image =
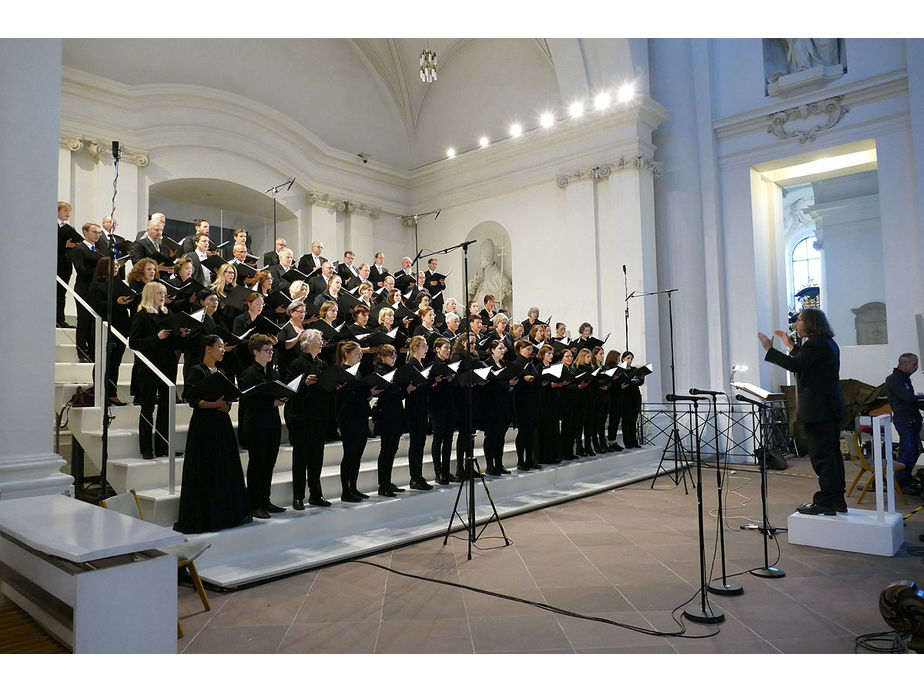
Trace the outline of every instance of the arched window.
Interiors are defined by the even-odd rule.
[[[815,237],[813,233],[800,240],[793,248],[790,257],[790,274],[792,283],[790,287],[790,299],[793,305],[796,306],[795,294],[808,286],[818,286],[821,290],[822,268],[820,252],[814,247]]]

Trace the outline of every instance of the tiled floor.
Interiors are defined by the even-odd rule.
[[[898,555],[890,558],[788,545],[786,532],[779,533],[779,547],[771,540],[769,557],[787,573],[783,579],[760,579],[745,571],[763,565],[763,536],[740,525],[760,520],[760,476],[742,469],[728,478],[725,501],[727,573],[745,589],[741,596],[709,596],[710,602],[724,611],[726,618],[718,627],[685,622],[687,636],[719,632],[712,638],[661,637],[606,623],[555,613],[535,606],[400,574],[435,578],[649,630],[677,632],[671,611],[691,599],[698,603],[699,557],[695,492],[662,477],[653,491],[648,481],[503,521],[512,544],[505,548],[496,523],[480,539],[469,562],[464,535],[457,535],[444,547],[441,537],[365,559],[396,573],[355,561],[228,593],[211,592],[212,611],[205,613],[192,587],[181,586],[179,612],[186,633],[176,647],[185,653],[853,653],[856,635],[889,630],[878,611],[879,591],[895,580],[920,578],[923,560],[908,553],[924,530],[924,512],[906,520],[906,543]],[[789,470],[770,476],[770,524],[785,527],[787,516],[798,503],[809,499],[816,483],[806,459],[791,460]],[[703,486],[708,571],[718,528],[711,514],[717,504],[714,472],[707,469]],[[902,513],[917,509],[919,498],[912,497]],[[870,493],[863,507],[875,506]],[[716,559],[715,578],[721,573]]]

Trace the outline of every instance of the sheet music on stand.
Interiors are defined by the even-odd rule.
[[[784,393],[773,393],[758,386],[750,383],[738,381],[734,381],[730,383],[732,387],[744,393],[763,401],[781,401],[787,399]]]

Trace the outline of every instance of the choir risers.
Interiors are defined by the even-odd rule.
[[[269,520],[258,520],[243,526],[219,532],[194,536],[212,543],[211,548],[196,561],[203,581],[224,588],[231,588],[373,553],[445,533],[458,490],[458,483],[423,492],[409,490],[395,498],[372,497],[358,504],[341,503],[331,495],[332,508],[307,507],[302,513],[289,509]],[[652,477],[658,469],[661,448],[647,446],[640,450],[596,457],[497,478],[488,477],[488,485],[499,514],[504,517],[564,502]],[[476,488],[476,515],[478,522],[487,519],[491,511],[480,483]],[[460,524],[457,519],[453,524],[455,542],[466,540]],[[501,536],[495,526],[490,536]],[[459,504],[464,514],[464,498]]]

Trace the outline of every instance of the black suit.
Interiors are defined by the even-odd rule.
[[[264,253],[263,260],[263,265],[264,267],[278,264],[278,255],[275,250],[271,250]]]
[[[66,222],[58,225],[57,264],[57,274],[65,283],[69,282],[72,272],[72,265],[68,255],[67,240],[76,241],[77,231]],[[65,315],[66,289],[56,283],[57,298],[56,309],[56,324],[61,325],[65,323]]]
[[[76,272],[74,288],[77,295],[89,302],[90,298],[90,287],[98,260],[102,257],[100,253],[90,247],[84,242],[69,250],[68,254]],[[83,356],[91,360],[95,360],[95,342],[93,334],[94,322],[90,312],[89,313],[78,300],[77,310],[76,346]]]
[[[372,284],[374,290],[380,289],[379,282],[384,282],[385,277],[389,275],[389,271],[383,265],[381,271],[374,263],[370,268],[369,280]]]
[[[839,348],[832,338],[817,337],[805,339],[801,347],[796,345],[787,356],[771,346],[764,359],[796,374],[797,388],[797,421],[804,426],[810,460],[819,480],[819,491],[814,494],[814,503],[828,509],[844,506],[845,480],[844,466],[839,443],[840,423],[846,413],[845,401],[839,382]]]
[[[154,257],[157,253],[167,257],[168,255],[166,248],[162,244],[158,247],[150,237],[146,235],[141,239],[133,243],[130,254],[133,265],[145,257]]]
[[[242,397],[238,410],[240,442],[248,449],[247,487],[251,510],[257,510],[270,504],[272,477],[277,458],[281,436],[281,425],[278,407],[274,405],[276,399],[266,396],[251,395]],[[267,370],[254,361],[238,378],[239,387],[243,391],[267,381],[276,380],[278,373],[271,365]]]
[[[309,251],[309,253],[300,258],[298,264],[298,269],[306,274],[307,274],[316,267],[321,267],[319,266],[328,260],[322,256],[318,256],[317,265],[313,259],[313,255]]]
[[[344,286],[352,279],[358,277],[358,271],[354,273],[346,264],[341,262],[337,267],[336,271],[340,276],[343,281]],[[355,266],[353,269],[356,270]]]

